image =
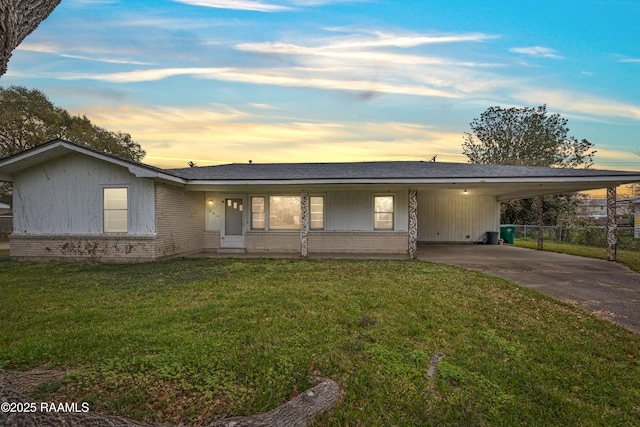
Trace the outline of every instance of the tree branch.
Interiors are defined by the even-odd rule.
[[[13,51],[24,39],[28,35],[36,29],[39,24],[47,18],[50,14],[59,4],[62,0],[0,0],[0,76],[4,75],[7,70],[7,65]]]

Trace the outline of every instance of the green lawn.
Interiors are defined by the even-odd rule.
[[[0,368],[25,370],[36,366],[77,368],[70,378],[41,387],[34,397],[42,401],[66,402],[89,401],[91,410],[156,422],[183,422],[201,425],[224,416],[253,414],[284,404],[293,388],[307,389],[314,375],[333,378],[343,389],[342,399],[334,409],[317,420],[320,426],[513,425],[640,425],[640,336],[584,312],[500,279],[453,267],[410,260],[339,260],[187,259],[137,265],[41,264],[10,262],[7,257],[0,259]],[[429,358],[439,351],[445,355],[434,378],[427,377]]]
[[[563,243],[544,241],[543,246],[544,250],[549,251],[563,253],[580,256],[601,259],[607,259],[607,249],[598,247],[572,244],[570,243]],[[640,272],[640,251],[617,249],[617,261],[627,266],[636,272]],[[525,238],[516,238],[514,244],[516,246],[533,249],[537,249],[537,240]]]

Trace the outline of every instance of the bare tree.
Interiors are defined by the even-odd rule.
[[[7,65],[13,51],[24,39],[28,35],[36,29],[39,24],[47,18],[50,14],[59,4],[62,0],[0,0],[0,76],[4,75],[7,70]]]

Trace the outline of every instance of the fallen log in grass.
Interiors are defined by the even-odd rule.
[[[155,424],[139,422],[120,417],[105,415],[83,411],[84,407],[78,406],[75,411],[59,411],[43,409],[39,404],[24,394],[30,391],[25,386],[32,388],[51,379],[39,371],[35,373],[0,370],[0,404],[3,408],[0,412],[0,425],[7,427],[54,426],[77,427],[172,427],[165,424]],[[314,387],[300,394],[284,404],[268,412],[250,416],[228,418],[211,423],[208,427],[265,427],[269,426],[300,427],[308,425],[316,415],[326,412],[336,403],[340,395],[340,386],[335,382],[326,378]]]

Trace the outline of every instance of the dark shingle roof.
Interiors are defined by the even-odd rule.
[[[165,172],[190,180],[304,180],[327,179],[412,179],[447,178],[500,178],[523,177],[539,178],[548,177],[586,177],[639,175],[637,172],[609,171],[590,169],[571,169],[501,165],[412,161],[392,162],[330,163],[285,163],[263,164],[235,164],[177,169],[166,169]]]
[[[283,182],[305,181],[357,182],[376,182],[397,180],[423,182],[449,180],[496,180],[557,179],[598,181],[603,179],[609,181],[631,182],[639,180],[640,172],[634,172],[588,169],[570,169],[539,167],[415,161],[361,162],[349,163],[310,163],[232,164],[213,166],[175,169],[162,169],[127,159],[85,146],[58,139],[26,151],[0,160],[0,172],[10,174],[73,151],[79,151],[108,161],[112,161],[129,168],[131,172],[139,176],[175,181],[216,181],[220,183],[244,181]]]

